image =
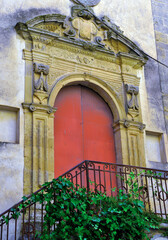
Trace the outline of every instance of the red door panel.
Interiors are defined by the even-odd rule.
[[[115,155],[114,142],[112,126],[112,115],[110,110],[108,106],[102,99],[100,96],[91,90],[86,88],[82,88],[82,103],[83,123],[84,123],[83,127],[84,131],[84,159],[87,160],[91,160],[109,162],[114,163],[115,161]]]
[[[55,170],[55,177],[57,177],[70,169],[84,160],[91,160],[108,162],[115,163],[115,156],[114,141],[112,125],[113,121],[111,112],[108,106],[104,101],[98,94],[91,90],[85,87],[81,86],[69,86],[62,89],[59,93],[57,97],[55,102],[55,106],[57,110],[55,114],[54,127],[54,136]]]
[[[83,161],[83,143],[82,134],[81,103],[81,92],[78,86],[62,88],[56,99],[55,106],[57,109],[55,116],[54,127],[54,138],[55,170],[55,177],[57,177],[69,170],[69,169]]]

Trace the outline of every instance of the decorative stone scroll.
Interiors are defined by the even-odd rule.
[[[130,94],[131,95],[131,99],[129,101],[127,98],[127,105],[129,109],[138,110],[139,110],[139,108],[137,96],[139,92],[139,87],[131,85],[126,84],[126,90],[127,94]]]
[[[139,87],[133,85],[127,84],[125,86],[127,97],[127,103],[128,113],[132,118],[133,119],[137,116],[139,115],[139,107],[137,95],[139,94]]]
[[[39,90],[47,92],[48,90],[47,76],[49,73],[49,66],[47,65],[45,65],[41,63],[35,63],[33,64],[34,68],[34,73],[39,74],[40,74],[40,78],[39,79],[34,81],[34,88],[35,90]],[[44,75],[46,76],[44,80]]]

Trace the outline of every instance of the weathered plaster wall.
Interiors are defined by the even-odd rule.
[[[148,165],[149,167],[160,168],[168,169],[167,158],[168,160],[168,141],[167,137],[168,129],[168,81],[167,83],[168,68],[165,67],[157,63],[152,60],[149,60],[145,67],[145,77],[146,81],[145,81],[147,101],[144,107],[144,118],[147,125],[147,130],[153,132],[158,132],[160,144],[161,158],[161,162],[153,162],[149,159]],[[167,26],[168,16],[168,4],[167,0],[152,0],[151,2],[152,8],[155,36],[157,55],[157,59],[164,64],[168,64],[168,30]]]
[[[0,189],[0,213],[12,204],[20,199],[23,193],[22,191],[23,187],[23,163],[24,165],[23,156],[23,125],[24,127],[23,111],[21,105],[24,99],[24,63],[22,59],[22,52],[17,50],[21,50],[24,46],[24,42],[20,39],[16,38],[16,34],[13,28],[13,24],[11,20],[6,16],[0,15],[3,16],[0,20],[0,36],[1,34],[0,43],[0,63],[1,67],[0,82],[0,110],[5,106],[14,107],[18,112],[17,117],[19,122],[17,128],[19,134],[18,139],[19,143],[7,143],[8,139],[0,143],[0,180],[1,184]],[[14,132],[17,129],[13,129]]]
[[[1,68],[0,81],[0,105],[11,106],[19,109],[20,121],[20,140],[18,144],[0,143],[0,180],[1,184],[0,199],[0,213],[12,204],[20,199],[23,193],[23,178],[24,156],[23,148],[24,144],[24,118],[21,104],[24,100],[25,63],[22,59],[22,49],[24,49],[24,41],[15,32],[14,27],[17,22],[25,22],[39,15],[51,13],[59,13],[67,15],[70,15],[70,6],[73,4],[68,0],[48,0],[44,1],[36,0],[17,0],[17,3],[10,0],[1,0],[0,5],[0,64]],[[127,37],[128,37],[143,49],[154,57],[156,57],[156,53],[153,24],[152,21],[151,0],[128,0],[102,0],[99,5],[95,9],[95,13],[100,17],[106,14],[115,23],[121,27]],[[151,128],[151,126],[159,116],[157,123],[154,125],[153,129],[157,128],[160,121],[160,131],[164,131],[164,124],[162,111],[162,102],[158,87],[159,82],[157,66],[150,62],[149,63],[146,68],[146,85],[142,71],[140,74],[142,80],[141,101],[144,106],[144,112],[143,114],[145,123]],[[153,90],[156,94],[159,101],[158,105],[161,106],[161,109],[158,115],[151,110],[151,115],[147,114],[148,118],[145,118],[148,108],[155,109],[155,102],[156,96],[153,96]],[[153,100],[149,101],[148,100],[150,93]],[[151,116],[155,116],[153,121],[150,120]],[[151,84],[151,79],[153,88],[149,91]]]
[[[155,31],[156,42],[157,52],[157,56],[158,60],[165,64],[168,64],[168,2],[165,0],[159,0],[161,1],[156,0],[152,0],[153,17],[154,21]],[[162,94],[162,98],[164,109],[165,119],[167,131],[168,133],[168,76],[168,68],[165,67],[159,64],[158,67],[158,72],[160,80],[160,89]]]
[[[0,3],[0,62],[1,69],[0,80],[0,109],[1,111],[1,106],[18,108],[19,112],[18,114],[19,126],[19,143],[12,143],[0,142],[0,207],[0,213],[20,200],[23,195],[23,179],[24,157],[24,117],[21,104],[24,102],[24,92],[25,70],[25,63],[22,59],[22,51],[25,47],[24,40],[16,34],[14,27],[18,21],[25,22],[38,15],[57,12],[58,14],[60,8],[64,14],[69,14],[69,1],[61,0],[63,1],[45,1],[45,3],[41,1],[17,1],[17,3],[9,0],[5,1],[1,0]]]
[[[99,16],[103,15],[107,15],[116,24],[124,31],[124,34],[134,42],[146,52],[154,57],[156,56],[154,33],[151,6],[151,0],[116,0],[112,0],[114,1],[108,0],[104,1],[102,0],[99,4],[99,5],[95,7],[95,11]]]

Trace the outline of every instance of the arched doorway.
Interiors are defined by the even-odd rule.
[[[112,126],[113,122],[112,114],[110,109],[106,103],[97,93],[92,90],[88,88],[83,86],[78,85],[76,86],[68,86],[61,89],[57,97],[54,106],[57,110],[55,114],[54,127],[54,138],[55,172],[55,177],[59,176],[84,160],[91,160],[115,163],[115,152],[113,130]]]

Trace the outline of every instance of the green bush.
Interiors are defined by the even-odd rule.
[[[43,193],[43,199],[47,203],[45,208],[46,212],[44,219],[44,232],[39,238],[43,240],[63,240],[63,239],[67,240],[71,239],[78,240],[103,239],[108,240],[119,240],[148,239],[146,233],[152,227],[156,229],[158,225],[157,221],[153,221],[152,217],[144,211],[144,206],[142,201],[138,200],[138,191],[137,184],[132,182],[135,176],[131,175],[127,183],[130,187],[129,193],[125,194],[120,190],[117,196],[113,197],[109,197],[101,193],[87,192],[85,188],[80,188],[76,190],[73,184],[66,178],[59,178],[59,180],[53,180],[53,184],[52,187],[48,187],[44,195]],[[35,201],[40,200],[40,194]]]

